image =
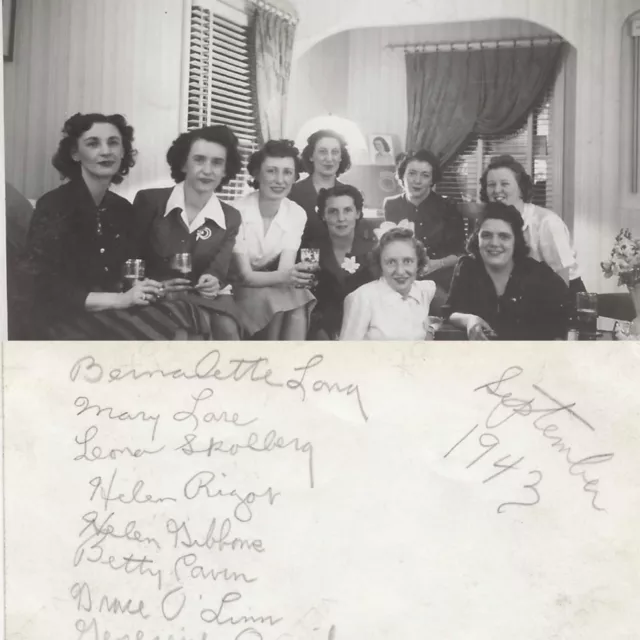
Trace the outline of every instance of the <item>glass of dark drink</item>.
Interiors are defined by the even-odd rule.
[[[130,259],[125,261],[122,272],[123,282],[123,289],[126,291],[132,288],[136,281],[140,281],[144,279],[145,275],[145,261],[141,259]]]
[[[578,292],[576,296],[576,309],[579,335],[581,340],[596,340],[598,335],[597,324],[598,317],[597,304],[597,293]]]
[[[171,260],[171,268],[176,278],[184,278],[190,280],[191,284],[193,284],[192,277],[193,266],[192,265],[192,257],[190,253],[178,253],[173,256]]]

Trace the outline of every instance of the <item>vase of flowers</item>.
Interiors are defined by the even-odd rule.
[[[640,238],[634,238],[629,229],[621,229],[617,236],[608,261],[600,263],[606,278],[617,277],[619,286],[627,286],[636,311],[636,317],[632,324],[629,334],[640,338]]]

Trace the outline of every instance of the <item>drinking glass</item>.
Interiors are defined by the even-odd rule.
[[[302,248],[301,251],[301,258],[302,262],[309,265],[309,270],[314,271],[318,270],[319,266],[319,249],[315,248]]]
[[[597,321],[598,317],[597,304],[597,293],[578,292],[576,295],[576,307],[580,338],[584,340],[595,340],[597,337]]]
[[[145,276],[145,261],[141,259],[129,259],[124,262],[122,273],[123,281],[123,287],[125,291],[131,289],[136,281],[143,280]]]
[[[192,265],[192,257],[190,253],[176,253],[171,260],[171,268],[177,278],[185,278],[191,280],[191,276],[193,268]]]
[[[301,251],[301,260],[304,265],[309,272],[314,273],[319,270],[319,255],[320,251],[316,248],[303,248]],[[317,283],[315,275],[312,281],[311,288],[312,290]]]

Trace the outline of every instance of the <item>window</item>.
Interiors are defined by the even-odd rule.
[[[510,135],[494,136],[473,136],[464,150],[444,168],[442,180],[437,187],[437,192],[458,202],[468,199],[475,201],[479,199],[481,174],[494,156],[505,154],[509,154],[522,164],[533,178],[534,184],[533,203],[545,207],[552,208],[553,192],[553,155],[551,129],[552,101],[550,96],[530,115],[525,125],[519,130]],[[466,220],[467,234],[471,233],[471,222]]]
[[[245,192],[248,175],[246,169],[248,157],[257,147],[256,107],[249,58],[249,40],[246,16],[240,12],[234,12],[234,17],[218,14],[201,4],[194,4],[191,9],[186,123],[189,130],[212,124],[221,124],[229,126],[239,138],[243,160],[243,171],[223,189],[219,196],[221,200],[232,201]]]

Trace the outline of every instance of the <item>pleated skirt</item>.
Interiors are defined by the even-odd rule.
[[[252,335],[265,328],[271,321],[277,313],[291,311],[304,307],[308,323],[316,300],[312,293],[308,289],[297,288],[287,285],[278,285],[266,287],[245,287],[234,283],[233,288],[235,302],[239,310],[240,321],[246,333]]]

